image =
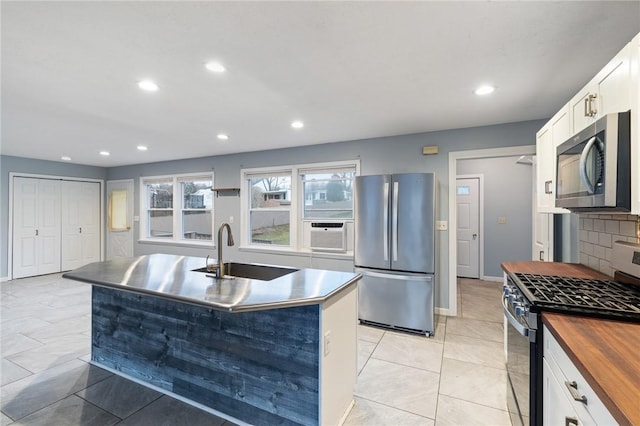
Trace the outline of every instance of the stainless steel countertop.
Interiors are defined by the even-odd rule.
[[[360,278],[360,274],[314,269],[301,269],[297,271],[269,281],[241,278],[227,278],[219,279],[192,270],[205,266],[205,258],[160,254],[92,263],[62,275],[66,278],[111,288],[162,297],[220,310],[235,312],[243,312],[322,303],[342,290],[356,283]]]

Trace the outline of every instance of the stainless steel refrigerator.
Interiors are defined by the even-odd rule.
[[[406,174],[360,176],[355,179],[355,261],[356,271],[364,276],[358,283],[358,315],[361,322],[432,335],[434,330],[435,219],[435,177],[433,173],[412,173]]]

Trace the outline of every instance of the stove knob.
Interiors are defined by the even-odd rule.
[[[515,312],[517,316],[521,316],[524,315],[525,311],[525,310],[524,306],[520,305],[521,304],[516,304],[515,308]]]
[[[515,301],[515,297],[516,297],[513,293],[509,293],[508,298],[509,303],[513,304]]]

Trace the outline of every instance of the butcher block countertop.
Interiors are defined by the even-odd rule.
[[[640,324],[636,324],[551,313],[542,313],[543,321],[560,344],[575,365],[619,424],[640,425]]]
[[[506,262],[502,263],[502,268],[508,273],[523,273],[571,277],[577,278],[600,279],[611,279],[611,277],[580,264],[568,263],[533,261],[517,261],[513,262]]]
[[[640,324],[552,313],[543,313],[542,318],[544,323],[558,341],[572,361],[619,424],[640,425]],[[524,273],[598,279],[612,279],[611,277],[579,264],[531,261],[502,262],[502,269],[508,273]]]

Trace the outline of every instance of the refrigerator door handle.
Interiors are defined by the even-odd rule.
[[[385,181],[383,190],[384,192],[383,219],[383,246],[384,260],[387,261],[389,260],[389,253],[388,230],[388,216],[389,194],[389,183]]]
[[[392,230],[393,236],[392,245],[393,261],[398,261],[398,200],[399,186],[399,182],[395,181],[393,189],[393,199],[392,222]]]

